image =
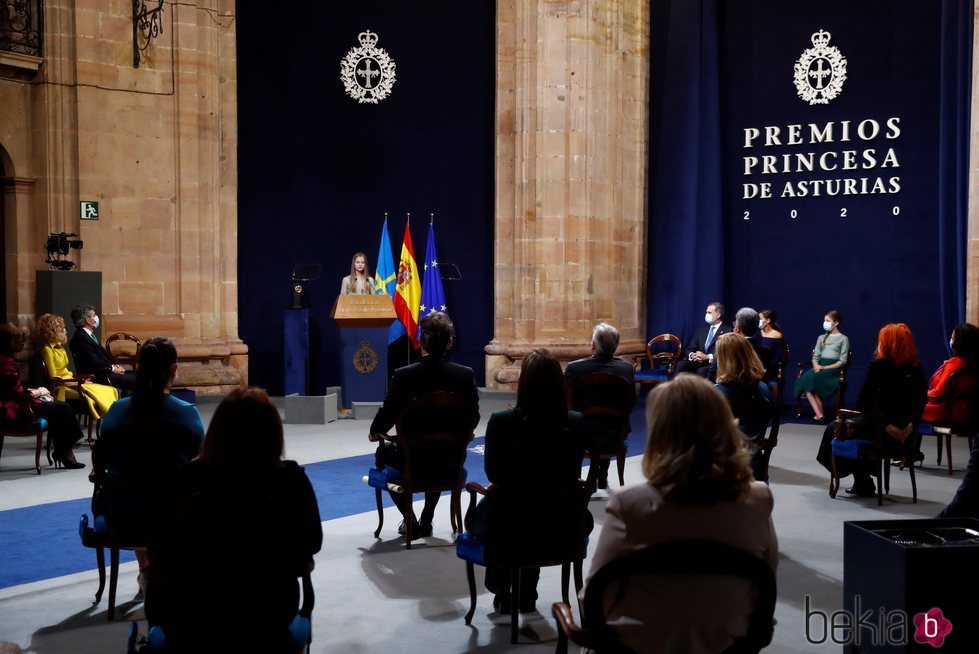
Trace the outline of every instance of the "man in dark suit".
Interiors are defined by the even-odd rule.
[[[706,377],[709,373],[710,366],[713,361],[716,342],[719,336],[731,332],[732,328],[722,323],[724,308],[721,303],[716,301],[707,305],[705,312],[705,325],[698,329],[694,337],[685,350],[683,359],[678,363],[676,372],[696,373]]]
[[[77,374],[93,374],[97,383],[108,384],[126,391],[132,390],[135,380],[135,374],[114,363],[93,332],[100,324],[99,316],[93,306],[76,306],[71,313],[71,318],[77,328],[69,344],[75,363]]]
[[[617,400],[585,391],[575,392],[573,388],[576,381],[589,374],[599,372],[613,374],[631,383],[635,380],[633,364],[614,356],[620,341],[620,334],[614,326],[604,322],[594,327],[591,345],[592,355],[569,363],[565,370],[565,378],[568,385],[572,390],[573,410],[581,411],[591,406]],[[618,425],[614,425],[598,420],[588,420],[586,425],[587,431],[586,437],[587,449],[591,452],[607,451],[619,437]],[[598,488],[607,489],[607,477],[610,459],[592,460],[592,465],[599,466],[596,477]]]
[[[427,394],[440,391],[454,393],[471,403],[472,427],[476,426],[479,419],[477,391],[472,369],[445,360],[445,355],[454,343],[454,327],[446,313],[436,312],[425,315],[420,322],[422,358],[420,362],[400,368],[394,372],[383,404],[371,424],[369,438],[373,442],[379,441],[375,464],[378,470],[388,466],[401,470],[403,466],[403,454],[395,443],[385,441],[383,437],[394,425],[401,411],[413,400]],[[432,535],[432,519],[440,496],[438,492],[426,493],[425,504],[418,523],[414,522],[415,518],[411,506],[405,506],[403,494],[391,492],[391,497],[406,519],[412,519],[412,537],[426,537]],[[403,522],[398,533],[405,533]]]
[[[777,363],[774,359],[774,354],[771,348],[763,344],[758,333],[759,315],[753,308],[743,307],[736,312],[733,331],[743,335],[750,344],[759,358],[766,371],[764,381],[769,381],[775,379],[777,375]],[[708,372],[709,381],[716,381],[717,369],[717,360],[712,358]]]

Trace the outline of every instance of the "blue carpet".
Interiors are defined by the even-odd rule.
[[[0,571],[0,589],[89,570],[97,568],[94,550],[82,546],[78,533],[78,522],[81,515],[90,512],[90,499],[86,498],[0,511],[0,545],[3,561]],[[308,464],[303,466],[316,494],[322,520],[326,521],[376,510],[374,494],[361,480],[374,463],[374,454],[363,455]],[[645,445],[645,417],[640,407],[631,415],[632,431],[629,441],[629,456],[641,454]],[[484,439],[480,437],[473,441],[467,464],[469,480],[485,484],[487,480],[482,466],[481,451]],[[131,552],[123,551],[119,558],[123,562],[135,560]],[[384,506],[389,506],[391,502],[387,497]]]

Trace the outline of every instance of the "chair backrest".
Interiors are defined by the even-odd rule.
[[[464,465],[467,447],[474,437],[473,430],[478,420],[478,415],[470,401],[457,394],[448,392],[434,392],[416,398],[403,409],[396,422],[398,444],[404,454],[404,482],[413,492],[459,489],[465,486]]]
[[[568,387],[569,403],[572,408],[586,415],[598,414],[611,415],[627,419],[636,402],[636,393],[634,384],[622,377],[608,372],[594,372],[582,376],[573,381]]]
[[[673,334],[665,333],[656,336],[649,340],[646,347],[647,358],[653,368],[660,365],[674,365],[680,358],[683,346],[680,338]]]
[[[594,574],[586,587],[583,605],[583,627],[596,634],[608,647],[595,647],[598,652],[610,651],[625,652],[632,651],[621,643],[612,629],[606,624],[605,607],[606,591],[614,584],[638,577],[688,575],[724,575],[742,577],[751,582],[757,590],[757,596],[749,618],[746,634],[736,639],[726,652],[757,652],[771,642],[774,628],[774,614],[777,592],[775,575],[766,562],[748,552],[718,542],[698,540],[689,540],[657,544],[610,561]],[[656,583],[652,580],[641,581],[633,579],[633,583]]]
[[[141,346],[141,341],[135,336],[131,334],[123,332],[112,333],[106,341],[105,348],[107,353],[112,361],[118,364],[129,364],[134,365],[138,361],[138,357]],[[132,343],[135,345],[124,345],[124,343]]]

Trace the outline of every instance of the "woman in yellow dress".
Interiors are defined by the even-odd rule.
[[[68,367],[69,360],[67,351],[64,346],[67,341],[66,327],[62,316],[44,313],[39,319],[36,326],[37,339],[40,354],[49,379],[72,379],[76,377]],[[111,386],[86,381],[78,386],[91,414],[94,419],[101,419],[115,400],[119,397],[118,390]],[[55,399],[61,401],[78,399],[78,392],[74,386],[59,385],[52,388],[56,393]]]

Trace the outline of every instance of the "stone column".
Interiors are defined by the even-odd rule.
[[[589,354],[592,326],[604,319],[621,330],[620,356],[642,352],[645,344],[645,285],[649,6],[645,0],[498,0],[497,29],[495,304],[494,338],[487,348],[487,387],[510,388],[516,383],[523,354],[536,347],[547,347],[565,361]]]
[[[974,15],[974,29],[972,79],[970,161],[969,190],[966,298],[966,321],[973,324],[979,324],[979,10]]]
[[[4,320],[27,326],[32,325],[35,287],[35,271],[37,267],[38,251],[42,249],[44,239],[43,226],[36,225],[33,220],[34,180],[20,177],[0,177],[0,193],[3,201],[4,231],[4,259],[7,309],[8,313]]]

